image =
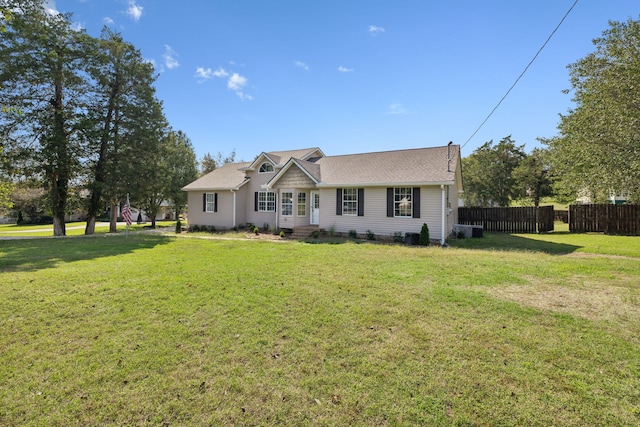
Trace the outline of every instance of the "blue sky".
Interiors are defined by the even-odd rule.
[[[318,146],[328,155],[446,145],[450,141],[463,145],[515,81],[575,0],[516,1],[512,0],[461,0],[456,2],[420,0],[327,0],[323,1],[203,0],[54,0],[48,6],[59,11],[73,13],[74,23],[96,37],[106,24],[140,49],[144,58],[154,63],[159,74],[156,87],[171,126],[188,134],[200,159],[206,152],[228,154],[235,148],[238,160],[251,160],[261,152]],[[640,7],[635,0],[580,0],[533,65],[481,130],[462,148],[465,157],[483,143],[511,135],[518,145],[525,144],[528,151],[537,145],[536,138],[556,136],[559,116],[572,107],[571,96],[561,92],[570,88],[567,66],[594,50],[592,41],[608,28],[608,20],[639,19]]]

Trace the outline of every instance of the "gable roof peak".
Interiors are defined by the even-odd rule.
[[[324,157],[324,154],[320,148],[316,147],[300,149],[293,150],[261,152],[246,170],[254,170],[265,160],[267,160],[273,164],[273,166],[279,168],[283,166],[292,158],[306,160],[311,157]]]

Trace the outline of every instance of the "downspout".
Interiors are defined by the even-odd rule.
[[[446,218],[446,189],[444,184],[441,185],[442,205],[442,209],[441,232],[441,238],[440,242],[441,246],[445,246],[445,240]]]
[[[275,195],[275,226],[277,231],[279,228],[278,215],[279,217],[278,206],[278,194],[279,194],[276,190]]]

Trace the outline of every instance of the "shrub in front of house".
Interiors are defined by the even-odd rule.
[[[430,242],[429,228],[428,227],[426,223],[423,223],[423,225],[420,232],[419,239],[419,244],[424,246],[428,246]]]

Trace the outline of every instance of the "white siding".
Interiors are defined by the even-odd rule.
[[[320,227],[327,230],[333,228],[335,232],[347,233],[354,228],[358,234],[365,234],[367,230],[373,231],[376,235],[391,236],[396,232],[420,232],[423,222],[428,225],[431,239],[440,239],[442,226],[442,195],[440,187],[430,186],[420,188],[420,218],[403,218],[387,217],[387,192],[386,187],[364,187],[364,216],[336,215],[336,188],[321,189],[320,194],[321,202]]]
[[[245,199],[246,223],[251,223],[260,228],[262,228],[266,223],[270,227],[275,226],[276,220],[276,215],[279,210],[279,197],[276,201],[276,212],[261,212],[255,211],[254,202],[255,192],[265,191],[261,186],[265,184],[274,177],[278,170],[277,169],[273,172],[265,173],[259,173],[258,170],[247,172],[247,174],[250,178],[249,183],[242,188],[246,188]]]
[[[188,204],[189,208],[188,217],[188,222],[189,226],[200,225],[214,226],[218,228],[225,229],[233,227],[233,196],[230,190],[223,190],[219,191],[208,191],[207,193],[218,193],[218,212],[203,212],[203,191],[198,191],[188,192]]]
[[[278,210],[279,216],[279,228],[291,228],[309,225],[310,221],[309,211],[310,197],[310,190],[300,189],[302,190],[290,189],[286,189],[282,188],[279,192],[278,198],[279,202]],[[283,216],[282,214],[281,199],[282,201],[281,194],[284,192],[293,192],[293,210],[291,216]],[[299,192],[305,192],[306,194],[307,205],[306,209],[305,216],[297,216],[298,201],[297,198]]]

